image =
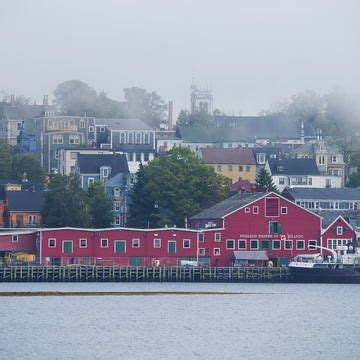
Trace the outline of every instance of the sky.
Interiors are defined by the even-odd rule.
[[[45,93],[51,95],[57,84],[65,80],[80,79],[99,91],[103,90],[112,98],[119,100],[123,99],[123,88],[137,86],[156,91],[166,100],[173,100],[175,110],[190,107],[190,86],[193,81],[200,86],[213,88],[214,106],[230,114],[255,115],[275,103],[301,91],[311,89],[323,94],[338,86],[351,94],[360,94],[360,0],[127,0],[1,0],[0,13],[0,89],[10,94],[24,95],[40,101]]]

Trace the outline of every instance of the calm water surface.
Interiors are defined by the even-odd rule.
[[[239,295],[187,295],[63,297],[0,297],[0,359],[130,359],[222,359],[312,359],[360,359],[360,286],[353,285],[273,284],[161,284],[154,283],[100,284],[39,284],[19,283],[14,284],[0,284],[0,291],[29,291],[33,290],[74,291],[238,291],[250,293]]]

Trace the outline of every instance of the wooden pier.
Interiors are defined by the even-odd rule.
[[[109,266],[30,266],[16,266],[0,267],[0,282],[286,282],[290,280],[289,270],[285,267],[272,268],[264,267],[131,267]]]

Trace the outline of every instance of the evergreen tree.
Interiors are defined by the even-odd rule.
[[[279,192],[275,185],[271,176],[268,171],[264,168],[262,169],[261,169],[256,178],[257,188],[258,186],[258,191],[262,191],[264,187],[265,185],[267,189],[269,191]]]
[[[26,154],[17,154],[13,156],[12,161],[12,179],[21,179],[25,173],[28,180],[39,181],[37,182],[43,183],[45,178],[45,173],[43,169],[39,160],[32,154],[24,153]]]
[[[11,179],[12,159],[12,150],[11,146],[6,143],[6,141],[0,140],[0,179]]]
[[[90,218],[91,218],[92,227],[97,228],[106,228],[111,226],[112,218],[112,201],[110,197],[105,193],[104,186],[99,182],[95,182],[89,187],[88,194],[88,202]]]
[[[79,179],[72,175],[71,176],[55,175],[49,182],[47,191],[45,193],[45,202],[42,214],[43,218],[43,225],[51,227],[87,227],[91,224],[90,219],[87,202],[87,194],[80,186]]]
[[[157,227],[167,225],[184,226],[185,218],[189,218],[202,210],[211,206],[227,197],[229,188],[229,184],[228,179],[213,172],[191,150],[183,148],[174,148],[163,157],[157,158],[151,162],[146,166],[141,167],[138,172],[137,181],[132,190],[132,203],[130,210],[129,226],[144,227]]]

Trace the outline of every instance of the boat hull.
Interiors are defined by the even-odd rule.
[[[289,266],[292,280],[296,282],[317,283],[353,283],[351,284],[360,283],[360,269],[352,267],[344,268],[310,268],[294,267],[290,267]]]

